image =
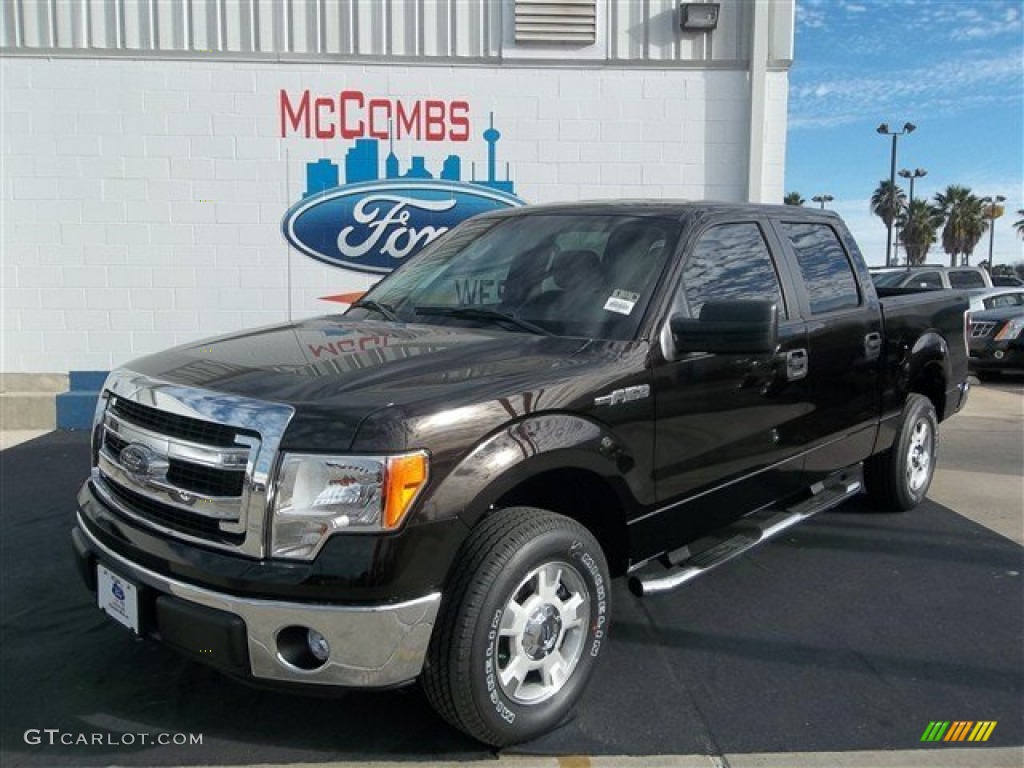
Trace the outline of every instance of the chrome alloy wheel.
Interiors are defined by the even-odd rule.
[[[925,485],[930,477],[933,458],[933,440],[931,427],[927,419],[921,419],[915,425],[910,437],[906,466],[908,488],[914,493],[918,493]]]
[[[584,580],[576,568],[564,562],[550,562],[533,569],[513,592],[504,609],[495,645],[499,683],[504,694],[517,703],[529,705],[545,701],[559,692],[570,677],[581,657],[590,614],[591,598]]]

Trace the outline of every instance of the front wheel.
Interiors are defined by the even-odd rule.
[[[602,550],[590,532],[569,518],[534,508],[516,507],[497,511],[478,525],[463,547],[448,586],[428,652],[421,683],[432,706],[449,723],[477,739],[493,746],[504,746],[533,738],[557,726],[566,718],[583,693],[607,635],[609,610],[609,573]]]
[[[890,449],[865,461],[864,468],[865,482],[870,499],[876,508],[882,511],[907,511],[917,506],[925,497],[934,473],[938,443],[938,424],[934,407],[928,398],[919,394],[910,394],[901,416],[896,439]]]

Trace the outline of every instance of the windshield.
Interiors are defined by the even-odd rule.
[[[502,218],[489,217],[467,221],[425,249],[375,287],[346,314],[355,317],[380,317],[390,314],[402,322],[483,326],[519,333],[548,333],[563,336],[625,340],[633,338],[678,236],[680,225],[671,220],[620,216],[536,213]]]

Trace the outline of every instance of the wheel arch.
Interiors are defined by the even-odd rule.
[[[497,509],[512,506],[532,506],[569,517],[586,527],[599,542],[614,574],[625,572],[629,556],[627,512],[639,505],[629,479],[640,483],[636,462],[612,432],[602,424],[574,414],[552,413],[534,416],[507,425],[480,443],[453,468],[426,501],[425,516],[455,513],[470,530]]]
[[[947,383],[950,379],[950,362],[948,344],[942,336],[934,332],[927,332],[920,336],[911,351],[910,363],[905,394],[917,393],[927,397],[932,403],[939,421],[943,419],[946,409],[946,401]]]

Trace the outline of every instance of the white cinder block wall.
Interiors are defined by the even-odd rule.
[[[481,137],[492,111],[502,138],[497,147],[500,174],[507,163],[519,197],[532,203],[614,197],[747,200],[750,106],[748,72],[726,69],[591,68],[428,66],[24,57],[0,61],[2,101],[2,350],[0,371],[107,370],[134,357],[218,333],[342,309],[319,297],[367,288],[375,278],[321,264],[288,249],[280,231],[281,217],[305,190],[305,163],[327,157],[340,165],[344,183],[344,157],[352,140],[281,136],[280,91],[329,95],[348,89],[391,100],[458,99],[469,103],[470,138],[462,143],[399,140],[394,149],[405,169],[412,154],[422,155],[433,172],[452,151],[462,156],[465,179],[474,160],[478,177],[483,175],[487,148]],[[761,200],[782,200],[787,73],[767,73],[767,119]]]

